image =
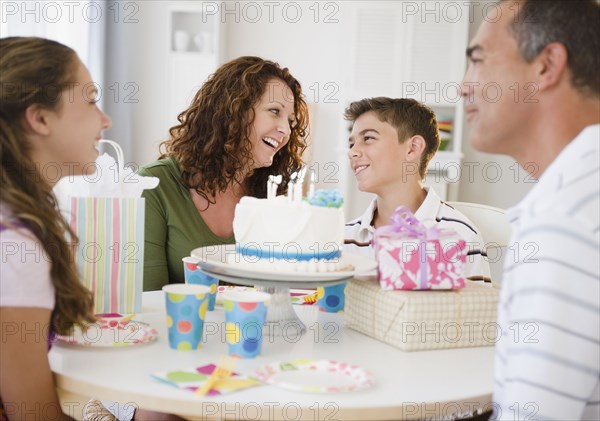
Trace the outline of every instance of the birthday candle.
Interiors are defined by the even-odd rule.
[[[303,183],[307,169],[307,167],[304,167],[300,169],[298,177],[300,179],[301,183]]]
[[[296,178],[298,174],[294,171],[290,176],[290,180],[288,184],[288,193],[287,191],[288,196],[287,196],[289,201],[292,202],[294,201],[295,190],[294,187],[294,181]]]
[[[267,187],[267,199],[271,199],[273,191],[272,193],[273,176],[271,175],[268,176]]]
[[[271,197],[271,177],[270,175],[267,179],[267,199],[270,199]]]
[[[312,170],[311,173],[309,188],[308,196],[310,199],[313,195],[314,197],[315,190],[316,174],[314,170]]]
[[[298,180],[296,186],[295,201],[299,203],[300,202],[302,201],[302,190],[305,176],[306,172],[306,167],[304,167],[300,169],[298,176]]]
[[[282,181],[282,175],[278,175],[273,177],[273,197],[276,197],[277,195],[277,190],[279,185]]]

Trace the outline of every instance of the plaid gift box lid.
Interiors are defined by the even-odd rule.
[[[467,286],[463,289],[444,291],[383,291],[374,276],[367,279],[355,279],[349,282],[346,291],[345,321],[348,327],[406,351],[482,346],[493,346],[499,338],[499,328],[496,322],[499,291],[482,282],[467,281]]]

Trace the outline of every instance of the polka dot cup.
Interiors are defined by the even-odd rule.
[[[205,316],[208,308],[208,304],[210,288],[203,285],[179,284],[173,284],[162,287],[165,293],[169,344],[172,349],[181,350],[192,350],[201,348],[201,341]]]
[[[320,311],[332,313],[340,313],[344,311],[345,295],[346,282],[331,286],[317,288],[317,304]]]
[[[184,275],[186,284],[195,284],[208,286],[210,289],[210,293],[208,307],[208,311],[213,311],[215,307],[218,285],[218,280],[201,272],[197,267],[198,259],[190,256],[182,259],[184,266]]]
[[[253,358],[259,355],[261,351],[263,336],[263,327],[265,323],[267,314],[267,309],[270,299],[270,294],[254,291],[233,291],[223,293],[222,297],[225,314],[226,326],[225,324],[226,341],[228,345],[228,354],[242,358]]]

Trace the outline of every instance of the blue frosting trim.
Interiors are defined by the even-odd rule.
[[[320,189],[304,199],[311,205],[320,207],[339,208],[343,205],[344,201],[343,197],[341,193],[338,189]]]
[[[236,251],[244,256],[258,257],[258,258],[267,260],[270,259],[282,259],[288,261],[309,261],[313,259],[327,259],[325,260],[340,258],[342,252],[340,249],[323,251],[318,252],[312,251],[305,253],[300,252],[293,247],[290,247],[286,250],[282,251],[261,249],[257,244],[251,244],[244,246],[237,244],[236,247]]]

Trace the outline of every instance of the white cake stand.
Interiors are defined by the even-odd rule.
[[[256,286],[258,290],[271,294],[271,298],[264,333],[269,336],[280,336],[289,335],[293,329],[301,333],[306,332],[306,327],[298,317],[291,303],[290,288],[314,288],[339,284],[348,280],[359,274],[367,273],[376,269],[377,263],[373,260],[360,255],[344,254],[340,257],[340,267],[352,267],[352,270],[347,270],[332,272],[313,272],[309,273],[297,272],[278,272],[274,270],[258,270],[250,266],[241,266],[230,262],[229,256],[237,257],[234,245],[225,245],[223,246],[211,246],[199,248],[192,251],[191,255],[199,260],[198,267],[201,271],[219,280],[243,285]]]
[[[223,274],[206,271],[200,267],[200,270],[208,275],[220,280],[241,285],[255,286],[258,291],[267,293],[271,295],[271,300],[268,308],[267,317],[263,334],[270,336],[279,336],[296,337],[306,332],[306,326],[297,315],[291,303],[290,288],[316,288],[320,286],[329,286],[339,284],[353,278],[351,276],[343,279],[338,279],[332,280],[326,276],[328,274],[323,272],[323,280],[314,282],[288,281],[282,280],[280,281],[268,280],[257,278],[247,278],[223,275]]]

